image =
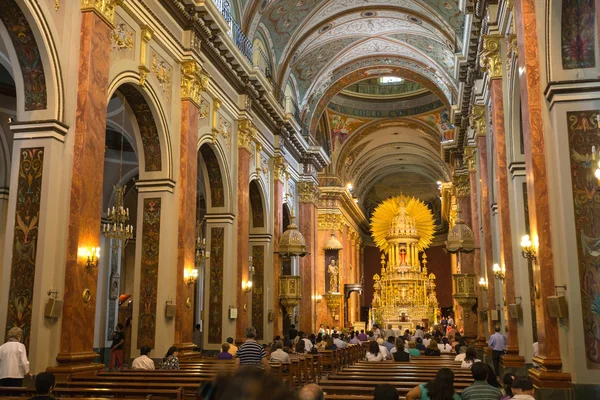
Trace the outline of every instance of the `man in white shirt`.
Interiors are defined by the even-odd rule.
[[[338,348],[345,348],[347,345],[347,343],[341,340],[339,336],[340,335],[336,333],[334,334],[333,335],[333,342],[337,347]]]
[[[391,355],[389,350],[384,346],[383,345],[384,342],[382,338],[377,338],[377,340],[376,340],[379,346],[380,351],[383,355],[385,359],[391,359]]]
[[[154,370],[155,366],[154,361],[148,356],[151,350],[150,346],[144,345],[140,350],[140,356],[134,359],[132,366],[133,369],[148,370]]]
[[[421,326],[417,325],[416,324],[416,329],[414,335],[415,338],[419,338],[423,339],[424,335],[424,333],[422,329],[421,330]]]
[[[21,342],[23,335],[22,328],[14,327],[9,330],[7,337],[7,342],[0,347],[0,387],[21,387],[24,376],[31,377],[25,346]]]
[[[275,343],[276,350],[270,354],[270,361],[272,362],[276,362],[280,363],[285,362],[290,362],[290,359],[289,354],[283,351],[283,341],[279,340],[278,339]]]
[[[311,341],[307,338],[307,335],[303,332],[299,332],[299,335],[305,343],[305,349],[307,353],[310,353],[312,349],[313,345]]]

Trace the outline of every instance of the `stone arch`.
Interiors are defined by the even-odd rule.
[[[135,141],[140,147],[137,152],[140,168],[140,179],[173,179],[172,154],[172,148],[168,129],[169,125],[157,94],[150,83],[146,82],[143,87],[139,85],[139,76],[135,73],[126,72],[118,76],[109,84],[108,95],[109,100],[117,91],[124,97],[126,106],[135,118],[137,126],[134,130]]]
[[[22,121],[31,120],[53,119],[62,121],[64,116],[64,93],[59,60],[50,29],[38,2],[31,0],[20,2],[13,0],[5,0],[3,4],[3,8],[0,14],[0,36],[7,48],[11,71],[17,92],[17,118]]]
[[[218,211],[225,211],[230,209],[230,192],[227,178],[228,174],[224,165],[222,154],[218,151],[218,147],[208,143],[203,143],[199,149],[199,156],[203,162],[198,162],[206,184],[207,198],[207,212],[210,213]]]
[[[250,182],[249,194],[251,215],[250,222],[250,229],[262,229],[266,228],[267,224],[267,217],[265,211],[268,207],[265,207],[265,197],[262,190],[260,183],[256,178]]]

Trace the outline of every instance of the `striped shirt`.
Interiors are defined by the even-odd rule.
[[[460,397],[464,400],[499,400],[502,396],[501,390],[497,388],[490,385],[485,381],[475,381],[473,384],[463,390]]]
[[[236,358],[240,358],[240,366],[260,366],[263,358],[267,356],[265,349],[258,343],[254,340],[249,339],[244,344],[240,345],[236,354]]]

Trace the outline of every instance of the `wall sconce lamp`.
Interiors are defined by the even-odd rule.
[[[533,261],[536,259],[536,251],[534,246],[529,236],[530,235],[524,235],[521,240],[521,244],[522,256]]]
[[[313,298],[313,299],[317,304],[320,303],[322,299],[322,295],[315,295],[311,297]]]
[[[493,267],[493,271],[495,278],[499,279],[503,281],[505,278],[505,268],[504,266],[500,267],[499,264],[494,264]]]
[[[480,286],[482,290],[487,291],[489,288],[489,283],[487,278],[481,277],[479,281],[479,286]]]
[[[99,265],[100,251],[100,247],[93,247],[91,248],[79,248],[78,255],[86,259],[84,266],[88,272],[95,268],[97,269]]]
[[[185,269],[184,272],[184,280],[188,286],[189,286],[193,285],[196,281],[198,277],[198,270],[194,268],[195,269]]]
[[[242,291],[245,293],[249,293],[252,289],[253,284],[251,280],[247,281],[243,281],[242,284]]]

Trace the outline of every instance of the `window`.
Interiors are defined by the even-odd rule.
[[[387,76],[389,77],[381,77],[380,79],[380,83],[385,84],[394,83],[398,83],[403,82],[403,79],[399,77]]]

